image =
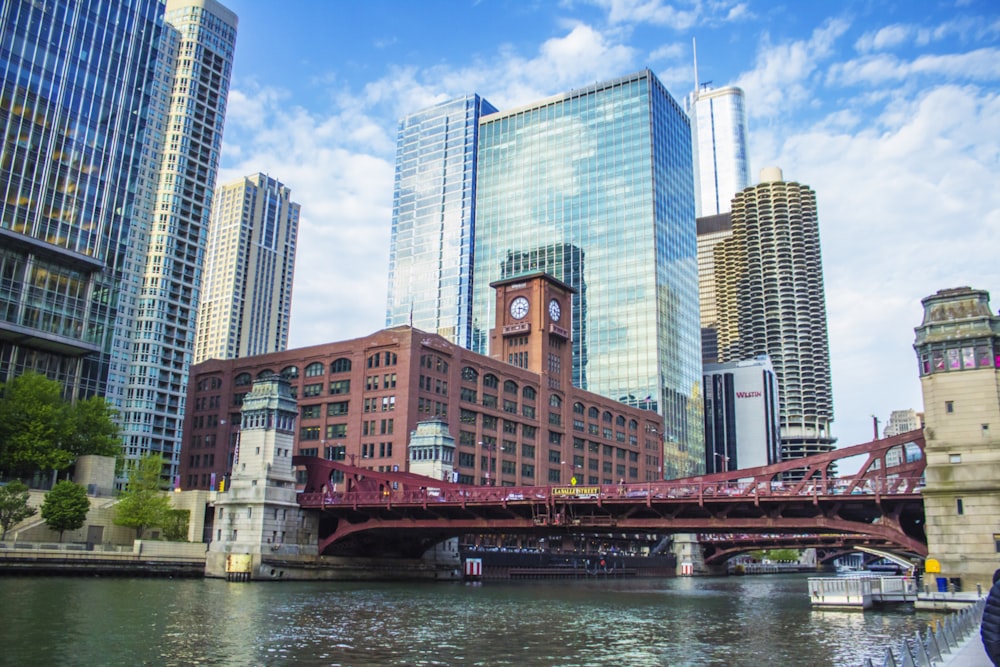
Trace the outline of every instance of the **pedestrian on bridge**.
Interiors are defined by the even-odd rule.
[[[994,666],[1000,665],[1000,569],[996,569],[993,576],[993,583],[986,600],[981,623],[981,638],[987,654]]]

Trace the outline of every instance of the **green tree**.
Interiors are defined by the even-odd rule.
[[[36,373],[27,373],[0,385],[0,469],[11,476],[22,478],[29,477],[39,470],[63,470],[71,464],[75,457],[60,445],[67,434],[66,404],[62,401],[60,384]]]
[[[169,541],[187,541],[190,518],[190,510],[170,509],[167,513],[166,517],[162,525],[164,538]]]
[[[134,528],[136,532],[136,539],[142,539],[144,533],[147,528],[164,525],[171,509],[169,496],[164,493],[162,486],[162,471],[166,460],[158,454],[151,454],[142,458],[129,472],[129,480],[125,490],[120,496],[114,521],[116,525]]]
[[[774,562],[778,562],[797,561],[800,557],[800,551],[793,549],[773,549],[764,551],[765,557]]]
[[[117,413],[104,397],[95,396],[79,401],[68,409],[64,440],[62,446],[76,457],[85,455],[116,456],[120,453],[120,429],[116,420]]]
[[[2,532],[0,539],[6,539],[8,529],[36,513],[37,509],[28,505],[29,493],[27,485],[19,481],[13,481],[0,488],[0,528]]]
[[[64,531],[78,529],[83,526],[89,509],[89,500],[86,494],[86,490],[83,486],[66,480],[61,480],[46,495],[41,508],[42,517],[49,528],[59,532],[61,543]]]
[[[116,412],[103,397],[92,397],[73,404],[63,399],[61,384],[36,373],[26,373],[0,385],[0,472],[13,477],[27,478],[39,471],[66,470],[77,457],[88,454],[114,456],[120,452],[119,428],[116,419]]]

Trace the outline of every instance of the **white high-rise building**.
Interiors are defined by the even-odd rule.
[[[892,411],[884,429],[883,436],[887,438],[907,432],[922,428],[922,413],[918,413],[912,409],[905,410],[896,410]]]
[[[228,359],[286,350],[287,345],[300,204],[291,201],[291,190],[274,178],[258,173],[221,186],[215,196],[209,233],[205,271],[199,308],[194,360],[197,364],[209,358]]]
[[[732,86],[714,89],[707,83],[685,98],[685,109],[691,121],[694,172],[695,176],[695,204],[697,217],[717,215],[731,211],[731,201],[736,194],[750,185],[750,167],[748,153],[747,117],[743,90]]]
[[[125,383],[125,398],[121,409],[125,459],[130,462],[150,453],[161,454],[169,464],[165,472],[175,477],[179,461],[188,372],[194,353],[196,317],[214,185],[220,157],[223,128],[236,39],[237,15],[215,0],[167,0],[164,18],[166,26],[159,49],[174,58],[158,61],[158,96],[168,104],[149,121],[161,129],[160,143],[149,146],[151,151],[159,151],[148,235],[148,248],[142,269],[134,320],[130,328],[130,362]]]
[[[733,201],[731,237],[715,244],[716,295],[719,359],[724,362],[750,359],[766,353],[771,358],[778,381],[782,461],[830,451],[835,441],[830,433],[833,411],[830,361],[816,194],[808,185],[784,180],[781,170],[773,166],[761,170],[761,184],[743,190]]]
[[[705,364],[703,383],[705,400],[706,473],[714,473],[774,464],[781,462],[777,378],[767,354],[754,359],[720,364]]]

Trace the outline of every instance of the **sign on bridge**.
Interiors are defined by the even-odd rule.
[[[600,486],[559,486],[550,488],[552,497],[567,497],[588,498],[600,496],[601,490]]]

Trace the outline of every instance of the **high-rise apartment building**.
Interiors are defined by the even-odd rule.
[[[701,332],[702,360],[703,364],[713,364],[718,362],[718,317],[716,303],[716,293],[715,248],[716,244],[732,236],[732,221],[729,212],[715,215],[697,218],[697,253]]]
[[[643,71],[481,118],[479,134],[472,320],[472,349],[486,353],[488,329],[496,316],[491,284],[536,271],[545,271],[572,287],[572,382],[576,386],[630,405],[658,411],[664,417],[665,475],[671,478],[701,471],[704,455],[696,250],[690,123],[681,108],[649,70]]]
[[[148,152],[155,150],[164,120],[143,112],[162,109],[158,45],[169,30],[161,24],[162,4],[153,0],[111,0],[98,4],[59,0],[44,3],[0,2],[0,134],[0,378],[2,382],[32,370],[62,382],[66,398],[103,395],[120,402],[130,353],[127,337],[136,303],[138,279],[145,257],[155,162]]]
[[[274,178],[258,173],[218,187],[214,198],[208,239],[206,263],[199,306],[194,359],[196,363],[212,358],[225,359],[270,353],[286,349],[287,344],[300,205],[291,201],[290,189]]]
[[[386,326],[409,325],[437,334],[468,349],[471,343],[472,254],[475,236],[476,149],[480,116],[497,110],[476,94],[437,105],[411,115],[401,121],[398,132],[386,321]]]
[[[887,438],[907,432],[920,429],[923,425],[923,414],[919,413],[912,409],[904,410],[893,410],[890,414],[883,431],[883,437]]]
[[[740,361],[766,354],[771,358],[778,381],[782,461],[832,450],[835,440],[829,433],[833,415],[830,363],[816,196],[809,186],[784,180],[780,169],[772,167],[761,170],[761,184],[743,190],[734,199],[732,211],[732,237],[715,245],[719,356],[721,361]]]
[[[142,268],[135,319],[130,328],[132,348],[122,413],[125,460],[133,460],[149,453],[161,454],[167,460],[171,474],[177,474],[188,372],[194,353],[195,328],[212,197],[222,144],[222,132],[236,41],[236,15],[215,0],[166,0],[164,39],[160,43],[161,62],[157,79],[158,93],[168,105],[150,121],[162,125],[161,144],[150,147],[151,153],[159,149],[150,220],[148,250]]]
[[[747,122],[744,93],[740,88],[732,86],[714,89],[709,85],[699,85],[697,89],[685,99],[686,111],[691,119],[695,184],[695,204],[697,217],[717,215],[731,210],[731,200],[736,194],[750,185],[750,169],[748,153]]]
[[[179,458],[188,372],[194,353],[195,329],[209,219],[222,142],[222,134],[236,38],[237,16],[215,0],[166,0],[164,39],[160,43],[161,66],[158,93],[169,102],[163,114],[158,113],[149,121],[163,125],[149,233],[148,251],[142,268],[135,320],[131,328],[132,346],[122,413],[125,460],[136,459],[148,453],[162,454],[175,475]]]

